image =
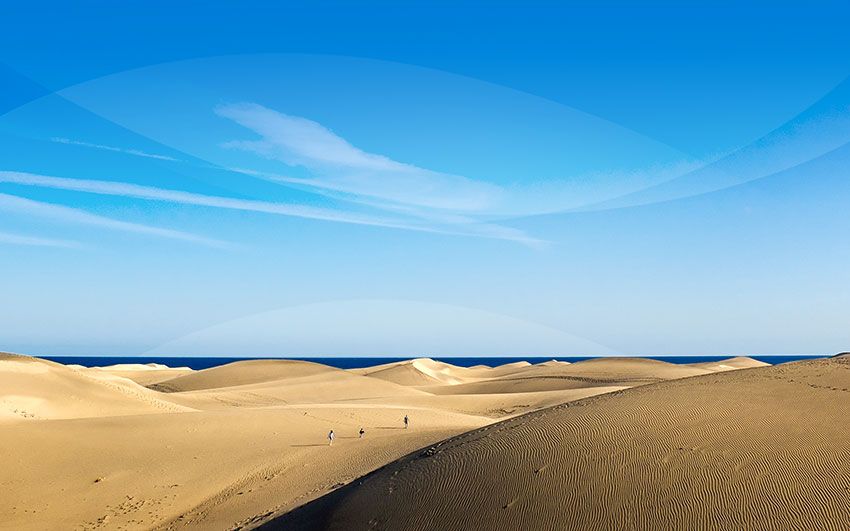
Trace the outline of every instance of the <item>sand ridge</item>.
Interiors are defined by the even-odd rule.
[[[138,384],[146,387],[167,380],[173,379],[180,376],[192,373],[194,371],[187,367],[169,367],[162,364],[150,363],[148,364],[117,364],[109,366],[99,367],[85,367],[78,365],[69,365],[69,367],[95,374],[99,372],[104,374],[116,376],[131,380]]]
[[[613,387],[627,387],[704,374],[711,372],[707,369],[685,365],[678,365],[650,359],[622,358],[611,357],[594,359],[572,363],[552,361],[518,367],[508,371],[503,371],[490,378],[476,379],[459,385],[449,386],[421,387],[421,389],[437,394],[516,393],[582,389],[602,386]]]
[[[748,368],[763,367],[768,366],[769,364],[747,357],[741,356],[715,362],[710,362],[690,364],[691,367],[695,367],[705,369],[713,372]]]
[[[178,392],[204,390],[262,383],[290,378],[340,371],[339,369],[307,361],[293,360],[248,360],[235,362],[202,370],[179,376],[159,383],[153,386],[154,389],[167,392]]]
[[[489,379],[518,372],[532,365],[527,362],[523,361],[505,364],[495,367],[480,365],[472,367],[461,367],[427,358],[418,358],[358,369],[350,369],[351,372],[389,381],[400,385],[414,386],[454,385]]]
[[[850,407],[850,360],[835,358],[712,373],[637,387],[556,406],[487,426],[411,454],[265,526],[270,529],[717,529],[846,529],[850,516],[850,424],[838,421]]]
[[[647,384],[647,389],[681,376],[681,382],[700,380],[694,373],[720,377],[709,369],[621,359],[576,363],[515,363],[494,367],[459,367],[429,359],[410,360],[373,368],[344,370],[304,361],[264,360],[234,363],[201,371],[155,366],[70,367],[34,358],[0,354],[0,445],[0,469],[7,472],[0,482],[6,494],[0,498],[0,522],[14,529],[216,529],[253,528],[285,514],[415,450],[440,445],[443,440],[534,411]],[[14,414],[34,402],[35,417]],[[338,436],[331,447],[325,437],[331,428]],[[401,419],[408,414],[413,421],[406,431]],[[367,432],[363,440],[357,436],[361,426]]]
[[[163,399],[160,395],[128,379],[104,373],[91,372],[36,358],[18,355],[4,354],[0,359],[0,422],[12,422],[24,419],[53,419],[94,417],[188,411],[187,407]]]

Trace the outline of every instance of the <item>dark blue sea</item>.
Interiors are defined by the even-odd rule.
[[[62,356],[41,356],[46,359],[65,364],[75,364],[89,367],[98,366],[105,366],[124,363],[158,363],[173,367],[189,367],[196,370],[204,369],[239,361],[254,359],[275,359],[273,358],[213,357],[159,357],[155,356],[125,357],[94,356],[88,357]],[[465,367],[481,365],[495,366],[520,361],[527,361],[533,364],[551,360],[574,362],[590,359],[593,357],[568,356],[564,357],[440,357],[432,359]],[[297,358],[292,359],[310,361],[344,369],[366,367],[405,360],[411,358],[367,357],[333,357]],[[647,358],[678,364],[696,363],[718,361],[729,358],[731,356],[662,356],[656,357],[648,356]],[[793,361],[826,357],[818,355],[754,355],[750,357],[773,365]]]

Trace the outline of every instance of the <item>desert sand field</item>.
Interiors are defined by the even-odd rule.
[[[650,530],[669,529],[850,530],[850,357],[841,356],[744,370],[733,370],[755,365],[745,359],[692,366],[715,373],[660,382],[571,402],[482,427],[416,452],[265,525],[264,529],[390,529],[394,530],[497,529],[629,529]],[[608,359],[584,363],[588,377],[597,378],[607,366]],[[660,368],[658,374],[672,375],[687,368]],[[638,371],[641,379],[652,374]]]
[[[603,358],[579,362],[514,363],[497,367],[458,367],[426,358],[361,369],[344,370],[304,361],[265,360],[239,362],[200,371],[156,365],[123,365],[99,368],[68,366],[26,356],[0,353],[0,529],[248,529],[263,526],[290,529],[481,529],[838,528],[850,520],[849,431],[841,412],[850,411],[850,360],[834,359],[769,366],[745,357],[707,364],[677,365],[645,359]],[[331,446],[326,437],[332,428],[337,436]]]

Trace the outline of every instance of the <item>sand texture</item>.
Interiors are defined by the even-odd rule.
[[[576,363],[514,363],[497,367],[459,367],[425,358],[363,369],[344,370],[304,361],[266,360],[239,362],[201,371],[157,365],[120,365],[96,368],[63,365],[25,356],[0,353],[0,529],[249,529],[264,525],[297,529],[399,529],[698,528],[712,521],[728,527],[830,528],[848,515],[847,428],[836,412],[849,410],[850,360],[843,358],[768,367],[746,358],[691,366],[636,359],[608,358]],[[332,447],[326,437],[331,428],[337,435]],[[410,429],[403,429],[403,416],[410,415]]]
[[[737,371],[727,370],[637,387],[549,408],[478,429],[416,452],[266,525],[267,529],[390,529],[394,530],[497,529],[690,529],[846,529],[850,528],[850,444],[850,357],[806,361]],[[720,365],[752,364],[738,359]],[[587,363],[588,368],[608,360]]]

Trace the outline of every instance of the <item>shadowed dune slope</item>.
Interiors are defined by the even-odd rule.
[[[268,529],[390,529],[394,530],[499,529],[847,529],[850,514],[850,424],[843,419],[850,408],[850,358],[831,358],[719,373],[632,388],[531,413],[469,432],[409,455],[268,524]]]

